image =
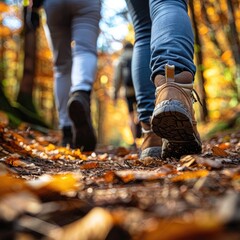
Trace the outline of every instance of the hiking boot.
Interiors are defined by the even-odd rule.
[[[62,129],[62,141],[61,146],[65,146],[64,147],[68,146],[73,147],[72,140],[72,127],[70,126],[64,126]]]
[[[141,146],[140,160],[142,160],[147,157],[151,157],[160,158],[161,156],[162,148],[161,150],[162,142],[161,138],[154,133],[151,128],[150,123],[147,123],[141,122],[143,136],[144,136],[143,142]]]
[[[199,134],[197,130],[197,124],[194,115],[193,102],[196,101],[193,95],[193,83],[186,84],[182,83],[178,83],[175,81],[174,70],[174,66],[166,65],[165,72],[166,79],[164,84],[156,88],[156,98],[155,107],[151,121],[153,132],[162,138],[163,142],[162,151],[162,158],[166,159],[172,157],[179,158],[183,155],[192,154],[196,154],[201,153],[202,148]]]
[[[94,151],[96,146],[96,138],[92,124],[91,118],[90,101],[90,92],[84,91],[75,91],[71,96],[68,102],[68,109],[69,115],[73,123],[72,130],[73,138],[73,148],[80,148],[82,152],[83,151],[85,152],[90,151]]]

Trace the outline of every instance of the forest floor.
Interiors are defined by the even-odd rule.
[[[155,240],[209,240],[234,240],[240,239],[240,130],[217,134],[204,141],[202,154],[185,156],[178,160],[174,159],[160,160],[149,158],[143,162],[139,161],[137,151],[121,147],[100,147],[93,153],[82,153],[78,150],[56,146],[60,136],[53,131],[44,134],[25,125],[15,129],[11,128],[6,125],[0,125],[0,239],[29,240],[35,239],[78,240],[123,240],[128,239]]]

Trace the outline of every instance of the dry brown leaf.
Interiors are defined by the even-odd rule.
[[[80,168],[81,169],[93,169],[98,167],[99,165],[99,163],[97,162],[86,162],[82,164]]]
[[[212,152],[214,156],[217,156],[224,157],[228,156],[228,153],[223,149],[217,146],[213,146],[212,148]]]
[[[154,171],[144,170],[124,170],[116,171],[115,173],[122,181],[126,183],[131,181],[138,180],[142,181],[147,180],[155,180],[161,178],[166,175],[173,172],[173,171],[174,170],[167,165],[162,167],[161,167]]]
[[[49,235],[50,236],[52,237],[47,240],[53,239],[60,240],[104,240],[113,226],[113,219],[111,215],[108,211],[97,207],[92,210],[84,217],[81,219],[70,224],[65,226],[61,229],[52,230]]]
[[[209,168],[212,169],[221,169],[223,166],[221,162],[212,160],[211,159],[199,157],[196,161],[198,165],[207,167],[209,170]]]
[[[193,219],[190,221],[188,220],[187,222],[175,220],[167,221],[162,220],[156,221],[153,220],[148,222],[144,227],[145,232],[136,239],[147,240],[172,240],[183,239],[187,240],[200,239],[199,236],[204,236],[208,239],[212,239],[213,234],[219,234],[221,230],[222,226],[221,222],[215,217],[208,214],[203,214],[197,219]]]
[[[35,214],[41,211],[41,205],[39,200],[36,196],[29,192],[23,191],[21,192],[15,193],[11,193],[4,196],[0,201],[0,215],[1,219],[4,219],[8,221],[12,221],[14,219],[18,216],[26,212],[28,213]]]
[[[0,121],[1,125],[5,126],[9,124],[9,120],[7,114],[1,111],[0,112]]]
[[[116,149],[116,153],[115,154],[121,157],[125,156],[130,153],[130,151],[124,147],[119,147]]]

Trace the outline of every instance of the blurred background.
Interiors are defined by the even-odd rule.
[[[189,10],[195,35],[195,63],[198,67],[194,86],[200,97],[202,106],[198,103],[194,104],[201,134],[203,138],[217,131],[240,128],[240,14],[240,0],[189,0]],[[52,53],[47,41],[46,26],[46,19],[44,9],[40,11],[41,18],[40,27],[35,30],[28,29],[25,22],[25,15],[28,2],[17,0],[0,0],[0,7],[0,117],[7,114],[8,124],[18,126],[23,122],[28,122],[36,126],[57,130],[57,117],[53,93],[53,74]],[[94,125],[97,131],[99,145],[130,146],[133,141],[128,122],[128,112],[123,91],[120,91],[120,98],[115,106],[112,99],[113,85],[114,63],[121,53],[124,43],[128,41],[134,43],[134,33],[124,0],[102,0],[102,19],[100,23],[100,35],[98,41],[98,52],[99,56],[98,69],[93,94],[92,109]]]

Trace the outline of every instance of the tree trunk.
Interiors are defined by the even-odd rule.
[[[193,1],[190,1],[189,3],[192,20],[193,27],[195,38],[196,49],[195,53],[197,69],[198,83],[198,90],[199,92],[202,105],[202,108],[200,108],[200,119],[202,122],[206,122],[208,118],[208,113],[206,97],[206,92],[204,86],[205,82],[203,74],[203,67],[202,69],[203,63],[203,57],[201,48],[202,48],[201,40],[199,34],[196,20],[195,15],[194,6]]]
[[[24,32],[23,36],[24,42],[23,46],[24,56],[23,72],[23,76],[21,80],[19,92],[17,97],[17,101],[18,105],[17,106],[21,114],[21,119],[27,122],[44,127],[49,127],[41,117],[38,112],[34,104],[33,94],[35,83],[34,84],[35,78],[36,61],[37,39],[37,27],[30,28],[27,23],[27,12],[28,8],[24,6],[23,10],[24,16]]]
[[[234,12],[234,8],[235,8],[233,3],[232,0],[227,0],[228,12],[228,20],[230,28],[229,31],[229,40],[230,46],[232,50],[234,60],[236,65],[235,68],[235,81],[237,96],[238,104],[240,101],[240,43],[239,36],[236,25],[236,20]]]
[[[17,102],[23,106],[28,110],[33,113],[37,113],[36,109],[33,102],[34,79],[35,75],[36,55],[36,29],[31,28],[30,29],[26,23],[27,10],[27,6],[23,8],[24,18],[24,38],[23,36],[24,41],[23,48],[24,54],[23,75],[21,80],[20,87],[17,99]]]

